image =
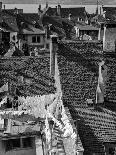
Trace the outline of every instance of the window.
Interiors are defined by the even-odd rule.
[[[6,151],[12,150],[13,149],[20,148],[21,147],[20,142],[20,138],[16,139],[10,139],[6,140]]]
[[[49,44],[46,44],[46,48],[49,49]]]
[[[37,36],[37,43],[40,43],[40,36]]]
[[[32,43],[36,43],[36,36],[33,36],[32,39]]]
[[[23,148],[33,147],[33,143],[32,142],[33,138],[31,137],[27,137],[25,138],[21,138],[9,139],[2,142],[6,145],[5,146],[6,151],[9,151],[15,149],[23,149],[21,148],[25,149]]]
[[[113,147],[109,148],[109,153],[110,155],[114,155],[115,149],[116,148],[111,148]]]
[[[40,41],[40,36],[32,36],[32,43],[40,43],[41,39]]]
[[[30,137],[26,138],[22,138],[22,144],[23,148],[32,147],[32,138]]]

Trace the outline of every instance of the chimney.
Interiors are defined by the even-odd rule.
[[[14,8],[14,14],[18,14],[19,13],[17,8]]]
[[[41,3],[39,6],[39,10],[41,11]]]
[[[41,14],[41,5],[39,5],[38,12],[39,17]]]
[[[0,2],[0,14],[2,10],[2,2]]]
[[[4,4],[4,9],[5,11],[5,7],[6,7]]]
[[[103,11],[103,16],[105,19],[105,15],[106,11]]]
[[[106,25],[104,25],[104,29],[103,36],[103,51],[105,51],[106,47]]]
[[[56,5],[56,15],[58,15],[58,9]]]
[[[70,13],[68,19],[71,20],[71,15]]]
[[[55,57],[57,49],[57,36],[55,35],[51,35],[50,38],[50,75],[54,76],[55,74]]]
[[[102,13],[102,8],[100,6],[100,16]]]
[[[61,6],[62,5],[58,4],[57,12],[60,17],[61,14]]]
[[[48,2],[46,2],[46,8],[48,8]]]
[[[105,87],[104,86],[105,86],[105,76],[106,76],[106,71],[104,72],[104,69],[106,70],[106,67],[105,68],[103,67],[105,62],[103,60],[99,63],[99,76],[98,76],[98,85],[97,85],[97,90],[96,90],[96,105],[98,104],[98,105],[103,105],[104,102],[104,92],[105,92]],[[101,68],[104,68],[104,69]],[[104,77],[103,74],[104,74]]]

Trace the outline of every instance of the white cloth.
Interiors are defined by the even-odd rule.
[[[45,125],[45,129],[46,139],[49,143],[51,139],[51,134],[48,121],[47,115],[46,113]]]

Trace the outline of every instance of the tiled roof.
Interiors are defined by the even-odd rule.
[[[102,16],[104,15],[97,15],[91,19],[91,22],[95,22],[97,19],[97,22],[101,23],[105,23],[106,21],[106,19]]]
[[[50,58],[46,56],[44,57],[39,57],[35,58],[31,57],[13,58],[6,58],[0,59],[0,77],[5,78],[6,82],[10,80],[11,86],[11,94],[14,94],[14,88],[17,87],[20,93],[25,96],[42,95],[51,94],[49,93],[54,93],[56,89],[55,90],[54,82],[55,82],[53,77],[50,76],[50,71],[49,66]],[[18,82],[21,80],[18,80],[19,76],[23,76],[24,78],[28,78],[31,82],[30,84],[26,83],[24,83]]]
[[[70,110],[71,114],[73,118],[78,120],[78,129],[84,149],[85,153],[88,155],[91,153],[97,153],[101,155],[102,154],[104,154],[104,148],[103,143],[108,142],[115,142],[116,140],[116,113],[111,111],[104,108],[96,108],[98,109],[90,108],[77,108],[73,106],[73,108],[71,105]]]
[[[105,96],[109,101],[116,100],[116,90],[115,92],[116,86],[116,82],[115,78],[116,72],[116,67],[115,62],[116,64],[116,59],[111,57],[111,55],[107,55],[99,52],[102,51],[102,46],[98,46],[97,42],[79,42],[73,41],[75,42],[69,41],[65,42],[60,42],[59,45],[58,58],[58,62],[60,74],[60,78],[62,87],[63,95],[63,99],[64,103],[69,104],[79,105],[81,104],[83,105],[86,101],[88,99],[93,99],[94,102],[96,97],[96,92],[98,77],[98,64],[103,58],[105,61],[105,63],[107,67],[106,88],[106,92]]]
[[[116,82],[115,78],[116,72],[116,63],[115,54],[105,53],[99,52],[103,49],[97,44],[99,43],[85,42],[65,41],[63,42],[59,42],[58,61],[58,65],[59,69],[61,86],[62,92],[62,97],[64,105],[69,107],[70,112],[73,119],[78,121],[78,129],[82,144],[83,145],[85,154],[88,155],[95,153],[102,155],[104,155],[104,149],[103,142],[116,142],[116,112],[115,113],[116,106]],[[98,82],[98,62],[103,58],[107,67],[106,87],[105,100],[105,108],[98,107],[96,108],[89,108],[86,103],[86,99],[92,99],[95,104],[96,90]],[[109,106],[112,105],[112,107]]]
[[[57,27],[62,28],[63,24],[62,26],[62,19],[60,17],[56,16],[52,16],[44,15],[42,19],[42,21],[43,25],[52,24],[55,26],[59,26]]]
[[[28,29],[23,29],[23,34],[32,34],[30,35],[35,34],[37,34],[35,35],[40,34],[45,34],[45,31],[43,30],[41,30],[37,28],[32,27],[31,30],[32,31],[26,30]]]
[[[41,29],[43,29],[43,28],[40,17],[39,16],[37,13],[23,13],[22,15],[25,20],[30,21],[33,25],[37,25],[35,26]]]
[[[61,16],[64,17],[68,17],[70,13],[72,17],[77,17],[77,16],[83,19],[85,19],[86,15],[85,11],[85,7],[76,7],[78,8],[74,7],[76,8],[61,8]]]
[[[10,31],[18,32],[19,30],[17,24],[16,17],[12,14],[10,14],[10,13],[6,11],[5,13],[3,10],[2,15],[2,27],[8,29],[9,30],[10,28]]]
[[[78,24],[75,25],[81,30],[85,30],[88,31],[86,30],[91,31],[98,31],[99,29],[93,26],[87,25],[83,25],[85,26]]]
[[[95,45],[93,44],[83,43],[83,47],[81,43],[80,44],[80,45],[75,42],[71,42],[71,44],[69,40],[69,42],[59,44],[59,49],[58,53],[59,53],[58,61],[60,76],[61,83],[62,87],[63,95],[63,99],[64,103],[71,104],[76,104],[77,106],[84,103],[86,100],[87,99],[95,99],[95,95],[97,84],[97,78],[98,68],[97,64],[99,61],[100,56],[101,58],[101,54],[98,54],[97,51],[100,50],[100,46],[99,49],[96,45],[96,49],[94,46],[94,51],[90,47]],[[87,44],[90,45],[88,51],[87,50]],[[79,51],[78,49],[82,46],[81,50]]]
[[[73,18],[74,17],[79,17],[83,19],[85,19],[86,15],[85,7],[75,7],[73,8],[61,8],[60,11],[61,17],[66,18],[70,15],[68,14],[71,14]],[[47,12],[46,11],[47,15],[56,15],[57,13],[57,12],[56,8],[52,8],[50,6]]]
[[[106,11],[105,15],[106,19],[115,20],[116,20],[116,7],[103,7],[103,11]]]

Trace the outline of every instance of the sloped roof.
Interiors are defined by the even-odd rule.
[[[61,16],[64,17],[68,17],[70,13],[72,17],[75,16],[73,17],[77,17],[77,16],[81,18],[85,18],[86,16],[86,14],[85,7],[76,7],[72,8],[61,8]]]
[[[90,48],[87,51],[87,47],[86,48],[87,43],[81,42],[78,47],[78,43],[74,41],[74,42],[67,41],[67,44],[65,41],[59,43],[59,49],[58,53],[59,53],[58,61],[60,76],[63,94],[63,99],[64,103],[69,104],[76,104],[77,106],[84,103],[87,98],[94,98],[95,100],[95,95],[97,84],[97,78],[98,68],[97,63],[98,63],[101,56],[97,51],[100,50],[100,47],[94,47],[94,51]],[[86,46],[83,46],[82,50],[78,50],[82,45],[83,44]],[[89,47],[93,46],[92,45],[90,42],[90,46],[88,46]]]
[[[36,57],[38,58],[30,57],[12,58],[6,58],[0,59],[0,77],[4,78],[7,81],[9,81],[10,79],[11,91],[12,96],[14,94],[14,90],[17,86],[18,91],[20,92],[21,96],[28,96],[41,95],[45,95],[53,93],[55,93],[56,89],[54,85],[54,78],[50,76],[50,68],[49,70],[50,62],[50,58],[46,56],[44,57]],[[26,83],[22,83],[18,81],[19,76],[23,76],[25,78],[29,78],[31,82],[30,84]]]
[[[42,17],[42,21],[43,25],[52,24],[55,26],[57,26],[61,28],[62,28],[63,24],[62,26],[62,18],[58,16],[51,16],[45,15]]]
[[[8,12],[7,11],[3,11],[1,16],[2,20],[2,27],[8,29],[9,30],[10,28],[10,31],[18,32],[19,31],[17,23],[16,18],[13,14],[11,14]]]
[[[67,8],[62,8],[61,6],[60,11],[60,13],[61,17],[65,18],[69,16],[70,13],[72,16],[72,17],[76,17],[85,18],[86,16],[86,14],[85,7],[81,7]],[[57,11],[56,8],[53,8],[49,7],[48,12],[47,10],[46,14],[51,16],[52,15],[57,15]]]
[[[84,148],[85,154],[89,155],[92,153],[104,154],[104,149],[103,142],[116,142],[116,112],[114,107],[116,107],[116,77],[115,79],[116,73],[116,60],[114,54],[108,54],[100,52],[100,48],[97,43],[92,44],[92,42],[82,42],[79,45],[79,41],[65,41],[63,42],[59,42],[58,59],[58,63],[62,93],[63,104],[67,107],[68,106],[71,113],[72,118],[78,121],[78,125],[79,135],[81,139]],[[98,62],[104,59],[107,68],[106,85],[105,100],[105,108],[98,107],[96,108],[88,108],[86,101],[88,99],[92,99],[94,104],[95,102],[96,94],[96,90],[98,82]],[[115,101],[111,109],[109,104]],[[106,105],[106,101],[107,99],[107,103]]]
[[[59,43],[58,60],[59,69],[62,88],[63,94],[63,99],[64,103],[69,104],[73,104],[79,106],[80,104],[83,105],[86,101],[88,99],[93,99],[95,102],[97,84],[98,76],[98,68],[99,68],[98,64],[103,58],[107,67],[106,88],[106,92],[105,97],[110,101],[116,100],[116,90],[115,92],[116,86],[116,82],[115,78],[116,72],[116,64],[115,66],[116,61],[115,57],[111,57],[111,55],[106,55],[99,51],[102,51],[102,46],[94,42],[79,42],[73,41],[65,42],[65,41]]]
[[[106,11],[105,15],[106,19],[115,20],[116,20],[116,7],[103,7],[103,11]]]
[[[98,23],[105,23],[106,21],[106,19],[102,16],[104,15],[97,15],[91,19],[91,22],[94,22],[96,19]]]
[[[23,9],[19,9],[15,8],[13,9],[2,9],[2,12],[7,13],[14,15],[18,13],[23,13]]]
[[[75,25],[81,30],[92,31],[98,31],[99,29],[93,26],[87,25],[83,25],[85,26],[78,24]]]
[[[30,21],[33,25],[37,25],[35,26],[41,29],[43,29],[43,25],[42,24],[41,19],[37,13],[24,13],[22,14],[24,19]]]
[[[103,108],[82,108],[80,107],[76,108],[76,106],[72,106],[74,107],[70,107],[70,111],[73,119],[77,119],[78,121],[78,129],[84,149],[84,150],[87,155],[91,153],[95,153],[104,154],[104,148],[103,144],[107,142],[115,142],[116,140],[116,112],[113,112],[107,109]]]
[[[29,35],[35,34],[36,35],[41,34],[45,34],[45,31],[37,28],[31,27],[30,29],[32,30],[24,29],[23,30],[23,34],[31,34]]]
[[[78,132],[76,128],[77,127],[74,123],[74,118],[72,118],[71,114],[68,107],[65,107],[65,109],[66,115],[67,115],[70,122],[73,128],[74,132],[76,132],[77,136],[76,146],[76,150],[80,151],[84,151],[84,150],[80,137]],[[64,138],[64,144],[65,150],[67,155],[70,155],[73,151],[71,147],[71,143],[70,145],[71,141],[71,139],[70,138],[66,138],[65,140]]]

